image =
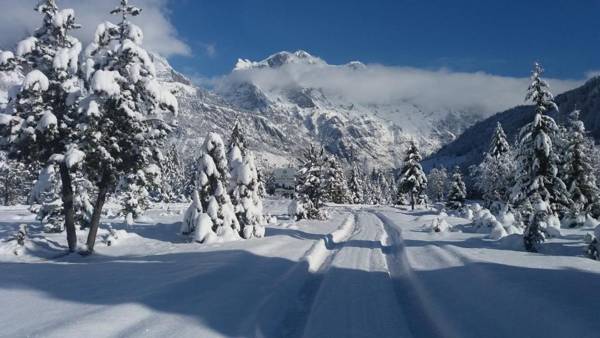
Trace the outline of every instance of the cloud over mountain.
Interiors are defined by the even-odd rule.
[[[252,83],[266,92],[295,87],[320,89],[329,97],[338,97],[345,101],[366,105],[373,104],[395,104],[404,102],[414,104],[428,111],[471,111],[487,115],[505,110],[516,105],[524,104],[524,96],[529,83],[529,79],[525,69],[523,78],[503,77],[481,72],[471,73],[456,72],[448,69],[431,70],[407,67],[397,67],[374,64],[364,65],[356,61],[345,65],[330,65],[319,58],[307,54],[298,58],[297,53],[279,53],[259,62],[240,60],[232,73],[212,80],[212,84],[217,88],[239,82]],[[568,80],[548,79],[555,93],[560,93],[583,84],[583,80]]]

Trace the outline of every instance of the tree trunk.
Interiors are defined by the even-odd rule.
[[[87,241],[87,254],[93,253],[94,248],[98,230],[103,208],[108,192],[108,185],[106,181],[108,179],[104,178],[100,181],[98,196],[96,202],[94,206],[94,210],[89,227],[89,231]]]
[[[62,186],[62,192],[63,212],[65,219],[65,226],[67,237],[67,241],[70,252],[74,252],[77,247],[77,237],[75,224],[74,205],[74,201],[72,181],[69,169],[65,163],[60,163],[60,171]]]
[[[410,193],[411,203],[411,210],[415,211],[415,203],[414,192],[412,192]]]

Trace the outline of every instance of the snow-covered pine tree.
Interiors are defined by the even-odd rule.
[[[498,158],[503,155],[508,154],[511,150],[507,137],[500,122],[498,122],[493,136],[491,140],[489,149],[488,154],[494,158]]]
[[[253,155],[246,147],[244,136],[239,121],[234,126],[228,147],[228,157],[231,177],[228,192],[235,210],[236,216],[240,224],[240,231],[239,235],[246,239],[264,236],[264,229],[261,225],[264,221],[259,178]]]
[[[185,193],[187,182],[185,175],[185,165],[175,145],[169,145],[164,152],[163,157],[160,161],[161,180],[154,199],[159,202],[176,203],[186,201]]]
[[[50,164],[40,171],[37,179],[34,183],[31,194],[29,198],[29,202],[32,206],[30,210],[36,214],[36,218],[42,225],[45,232],[54,232],[58,233],[64,231],[65,224],[64,219],[64,213],[63,202],[60,195],[61,179],[54,164]]]
[[[87,242],[88,253],[93,252],[101,214],[108,193],[115,189],[120,177],[124,177],[145,170],[151,166],[156,167],[162,158],[161,149],[171,128],[161,119],[164,112],[177,113],[178,107],[176,98],[158,83],[153,62],[146,50],[142,47],[143,33],[139,27],[128,21],[128,17],[140,15],[141,10],[129,4],[129,0],[120,0],[120,6],[110,13],[121,16],[121,22],[117,25],[107,22],[98,25],[93,42],[86,48],[84,73],[86,89],[90,92],[81,111],[86,120],[82,127],[85,131],[86,171],[91,180],[98,189],[98,193]]]
[[[392,196],[387,196],[385,192],[389,190],[389,187],[387,181],[382,171],[378,169],[373,169],[370,176],[370,193],[371,203],[374,205],[384,205],[388,204],[389,200]]]
[[[570,212],[570,218],[574,225],[582,225],[585,220],[585,216],[595,210],[597,214],[600,210],[600,190],[597,185],[596,178],[592,167],[591,152],[593,146],[593,142],[585,137],[586,132],[584,124],[579,117],[580,111],[575,111],[570,114],[569,127],[567,133],[566,143],[568,147],[565,153],[564,179],[573,203]]]
[[[121,214],[124,218],[127,225],[131,226],[150,206],[150,194],[149,190],[158,190],[161,180],[160,169],[156,164],[151,164],[144,170],[139,170],[134,174],[127,175],[121,183],[122,187],[120,196],[122,209]]]
[[[353,204],[361,204],[365,203],[364,193],[365,187],[364,178],[364,174],[357,164],[355,163],[352,168],[352,171],[349,180],[348,184],[348,188],[350,196],[350,202]]]
[[[303,164],[296,174],[296,185],[295,189],[294,200],[290,206],[289,210],[290,214],[295,216],[297,220],[305,218],[312,219],[322,219],[326,217],[321,210],[323,200],[322,181],[323,161],[324,149],[317,150],[312,144],[309,149],[304,154]]]
[[[430,200],[440,202],[444,200],[448,185],[448,174],[446,168],[442,167],[443,168],[433,168],[430,172],[428,176],[428,180],[427,193],[430,199]]]
[[[192,203],[185,212],[184,217],[180,231],[181,235],[189,235],[194,234],[198,225],[199,218],[201,214],[203,214],[202,206],[200,202],[200,198],[196,189],[192,194]]]
[[[83,174],[80,172],[76,174],[73,182],[75,189],[74,201],[75,217],[76,222],[82,230],[89,228],[94,210],[91,200],[90,195],[94,188],[92,183],[87,180]]]
[[[551,110],[558,110],[548,85],[541,77],[543,73],[542,67],[536,63],[532,75],[532,82],[528,89],[526,100],[531,100],[535,106],[536,114],[533,122],[529,123],[520,130],[517,157],[517,173],[516,182],[512,192],[512,200],[519,209],[521,217],[524,221],[534,220],[528,224],[524,236],[524,242],[527,250],[535,251],[537,246],[543,239],[543,225],[548,223],[540,218],[545,213],[531,207],[537,205],[544,205],[546,214],[553,215],[557,213],[563,213],[569,204],[568,191],[563,181],[559,178],[557,165],[558,157],[555,152],[553,141],[559,129],[553,118],[544,114]],[[535,195],[536,201],[531,200]]]
[[[258,196],[262,199],[263,199],[268,195],[267,192],[267,187],[266,189],[267,184],[265,180],[265,177],[262,170],[257,166],[258,187]]]
[[[351,198],[348,189],[346,176],[344,170],[334,156],[328,156],[324,161],[322,185],[322,189],[324,194],[323,199],[326,201],[338,204],[350,203]]]
[[[549,219],[552,212],[546,203],[536,191],[527,203],[529,203],[532,211],[529,216],[528,225],[525,230],[523,235],[525,250],[532,252],[537,252],[537,246],[545,240],[545,235],[542,230],[545,225],[546,227]]]
[[[427,183],[428,181],[420,163],[422,158],[415,143],[411,142],[408,148],[404,161],[404,166],[401,171],[401,175],[399,185],[399,191],[405,194],[408,194],[410,199],[411,209],[414,210],[416,204],[421,204],[426,199],[424,196],[424,192],[427,187]]]
[[[42,0],[34,9],[43,16],[42,26],[30,37],[20,42],[17,47],[16,56],[30,71],[25,77],[19,92],[6,109],[5,113],[11,116],[10,121],[2,124],[9,126],[8,138],[10,145],[9,155],[26,164],[41,163],[44,167],[56,162],[59,166],[62,185],[62,199],[69,250],[74,252],[77,242],[73,203],[73,189],[71,175],[72,168],[82,160],[83,154],[77,147],[77,105],[80,89],[78,77],[78,60],[81,49],[80,41],[68,34],[79,27],[75,22],[75,15],[72,9],[59,9],[54,0]]]
[[[465,203],[467,193],[460,168],[456,166],[453,173],[451,180],[446,206],[450,209],[454,209],[455,210],[463,208]]]
[[[202,156],[199,164],[198,181],[196,184],[198,191],[202,209],[210,218],[212,222],[212,230],[214,234],[227,240],[239,238],[239,234],[242,229],[236,216],[234,207],[231,202],[227,189],[230,183],[229,167],[224,144],[221,137],[215,133],[209,133],[202,147]]]
[[[9,159],[5,152],[0,152],[0,203],[6,206],[26,203],[33,181],[32,169],[20,162]]]
[[[489,150],[484,159],[479,165],[474,167],[472,174],[475,182],[475,186],[482,191],[484,200],[488,208],[495,212],[499,212],[510,199],[511,188],[514,184],[514,174],[516,169],[512,152],[503,129],[499,122],[492,138]]]

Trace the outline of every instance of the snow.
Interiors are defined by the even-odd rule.
[[[91,89],[96,92],[101,92],[105,93],[110,96],[116,96],[120,93],[121,89],[119,82],[125,81],[117,71],[111,71],[99,70],[94,73],[92,80]]]
[[[12,116],[8,114],[4,114],[0,113],[0,126],[7,125],[9,125],[13,119],[13,117]]]
[[[23,82],[22,87],[24,90],[41,91],[47,91],[49,87],[49,80],[41,71],[37,70],[33,70],[27,74]]]
[[[85,157],[85,153],[75,147],[70,147],[68,151],[66,152],[64,160],[66,165],[69,169],[74,167],[83,161]]]
[[[52,112],[48,111],[46,111],[42,116],[38,122],[36,129],[40,131],[45,131],[45,130],[54,128],[58,125],[57,118]]]
[[[32,52],[36,47],[38,40],[34,37],[30,37],[28,38],[23,40],[18,43],[16,51],[16,55],[19,57],[22,57]]]
[[[195,226],[194,241],[201,243],[205,243],[210,244],[215,242],[217,237],[213,230],[212,231],[213,223],[211,217],[205,213],[201,213],[198,218]]]
[[[13,53],[10,51],[0,51],[0,65],[5,65],[15,58]]]
[[[63,48],[57,51],[53,61],[53,65],[54,69],[59,70],[71,70],[72,72],[76,72],[78,68],[78,59],[82,48],[81,43],[77,41],[75,45],[71,48]]]
[[[136,222],[128,229],[116,218],[104,217],[96,256],[62,255],[65,245],[64,234],[42,234],[34,217],[25,206],[0,207],[0,298],[8,311],[0,312],[3,336],[90,337],[144,336],[211,337],[475,337],[507,337],[516,335],[531,337],[595,337],[600,329],[597,314],[599,308],[595,296],[600,278],[600,263],[583,257],[585,229],[564,229],[561,238],[549,238],[538,255],[524,252],[520,235],[510,235],[499,241],[490,241],[487,234],[460,232],[433,233],[422,230],[442,215],[433,210],[423,209],[412,212],[395,208],[363,206],[329,207],[329,221],[279,221],[266,227],[265,237],[243,241],[224,242],[213,237],[202,245],[177,234],[181,221],[181,215],[163,215],[166,209],[184,211],[186,204],[160,205],[148,212],[150,223]],[[28,236],[18,256],[14,254],[15,243],[2,241],[17,233],[21,224],[28,224]],[[283,216],[289,200],[266,199],[264,208],[272,215]],[[450,227],[469,227],[470,221],[462,217],[442,216]],[[87,233],[78,230],[79,243],[84,243]],[[205,216],[206,224],[199,228],[208,229],[210,218]]]
[[[63,9],[56,12],[53,17],[52,19],[52,23],[57,27],[65,27],[70,21],[74,21],[75,19],[75,13],[73,9],[67,8],[68,9]]]

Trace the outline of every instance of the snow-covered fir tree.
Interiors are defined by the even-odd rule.
[[[455,209],[455,210],[463,208],[464,206],[467,194],[466,187],[462,175],[460,168],[457,166],[454,170],[451,180],[448,194],[446,206],[451,209]]]
[[[244,135],[240,124],[237,121],[234,126],[228,147],[228,156],[230,171],[230,180],[228,192],[234,207],[236,216],[240,224],[240,234],[243,238],[264,237],[264,227],[260,225],[264,223],[262,200],[260,194],[261,187],[258,174],[253,155],[246,147]]]
[[[529,215],[528,224],[523,233],[524,245],[526,250],[532,252],[537,252],[539,244],[545,241],[546,236],[544,229],[548,229],[551,215],[553,213],[549,206],[538,193],[535,193],[527,202],[532,210]]]
[[[501,157],[503,155],[510,153],[511,149],[505,133],[501,123],[498,122],[495,130],[491,140],[489,150],[487,154],[495,158]]]
[[[377,205],[386,205],[392,202],[395,194],[391,193],[392,189],[390,188],[389,183],[383,171],[379,169],[373,169],[370,176],[370,204]]]
[[[514,184],[514,178],[516,167],[514,163],[514,155],[510,147],[503,129],[500,123],[498,123],[491,141],[490,147],[482,162],[477,166],[475,166],[472,172],[476,187],[483,193],[483,198],[488,208],[495,212],[499,212],[510,200],[511,190]]]
[[[430,172],[428,176],[427,194],[429,198],[433,201],[440,202],[444,200],[446,193],[448,185],[448,174],[446,168],[442,167],[443,168],[433,168]]]
[[[0,204],[7,206],[26,203],[33,181],[34,174],[32,174],[33,168],[29,167],[22,163],[8,158],[6,153],[0,151]]]
[[[80,229],[88,229],[90,225],[94,209],[91,201],[90,194],[94,189],[93,184],[80,172],[75,174],[74,181],[73,181],[75,193],[74,198],[75,220],[77,225],[79,225]]]
[[[32,206],[31,211],[36,214],[36,218],[42,225],[45,232],[60,232],[64,231],[65,224],[64,219],[64,214],[63,201],[60,193],[61,179],[55,164],[50,164],[42,169],[39,173],[37,180],[35,181],[29,198],[29,202]]]
[[[347,184],[346,176],[342,167],[334,156],[328,156],[324,161],[323,171],[322,188],[324,195],[323,197],[324,201],[330,202],[338,204],[350,203],[351,199]]]
[[[78,61],[81,50],[81,43],[68,33],[80,27],[75,23],[75,12],[71,9],[59,9],[54,0],[42,0],[34,9],[43,16],[42,26],[30,37],[20,42],[17,47],[16,56],[30,72],[23,79],[22,87],[4,111],[12,117],[5,125],[9,126],[8,138],[10,145],[10,156],[26,164],[37,163],[47,166],[53,163],[58,163],[62,186],[61,192],[68,246],[71,251],[75,251],[77,239],[75,231],[75,222],[73,202],[73,189],[71,175],[72,168],[83,158],[81,151],[77,148],[78,135],[76,126],[78,121],[77,105],[80,89],[78,77]]]
[[[579,111],[575,111],[570,114],[569,126],[566,136],[567,151],[565,153],[565,162],[563,170],[564,174],[564,182],[566,185],[572,201],[571,210],[571,225],[582,225],[585,220],[585,216],[590,213],[595,214],[600,214],[600,190],[597,185],[596,179],[592,165],[591,153],[593,145],[593,141],[585,137],[586,132],[584,124],[579,117]]]
[[[322,181],[323,173],[323,159],[324,149],[317,150],[312,144],[304,155],[303,164],[296,174],[296,184],[294,198],[289,208],[290,215],[294,215],[297,220],[304,219],[321,219],[325,218],[325,214],[321,210],[323,199]]]
[[[364,194],[365,189],[364,174],[358,165],[355,163],[352,168],[352,171],[348,183],[348,189],[350,197],[350,202],[353,204],[361,204],[365,203],[365,199]]]
[[[150,194],[149,190],[156,190],[160,184],[161,181],[160,170],[156,164],[148,166],[146,171],[142,170],[138,170],[135,174],[128,174],[121,182],[120,197],[122,209],[121,214],[124,218],[127,225],[132,225],[150,206]]]
[[[198,191],[201,208],[211,219],[212,226],[211,230],[213,234],[206,233],[198,242],[202,242],[209,237],[219,236],[228,240],[238,238],[242,229],[235,214],[235,210],[228,193],[228,188],[230,184],[230,179],[229,168],[225,146],[221,137],[215,133],[209,133],[202,147],[202,156],[200,160],[196,185]]]
[[[178,107],[176,98],[158,83],[154,64],[147,51],[142,47],[143,33],[139,27],[128,21],[128,17],[140,15],[141,10],[129,4],[128,0],[121,0],[120,5],[110,13],[120,16],[121,20],[118,25],[108,22],[100,24],[96,31],[94,39],[85,51],[85,66],[83,70],[86,88],[90,93],[82,106],[81,113],[85,118],[85,123],[81,125],[86,135],[83,144],[86,154],[86,172],[97,188],[98,192],[86,248],[89,252],[93,251],[101,213],[108,194],[116,188],[120,177],[125,177],[146,170],[150,167],[157,168],[162,157],[161,148],[171,128],[161,119],[164,112],[177,113]]]
[[[423,203],[426,199],[424,194],[428,181],[420,163],[422,158],[415,143],[411,142],[408,148],[404,161],[404,165],[402,169],[399,184],[399,190],[401,193],[408,194],[412,210],[415,210],[415,205]]]
[[[524,240],[527,250],[533,251],[538,242],[544,238],[542,233],[544,221],[539,219],[544,213],[552,215],[559,213],[564,213],[570,203],[566,186],[558,176],[558,157],[555,151],[553,142],[559,129],[553,118],[545,114],[549,111],[558,109],[549,90],[548,84],[541,78],[543,71],[542,67],[536,63],[532,75],[532,82],[528,89],[526,99],[532,101],[535,106],[536,114],[533,121],[522,128],[519,135],[517,158],[517,173],[516,182],[512,192],[512,200],[519,209],[522,220],[527,221],[532,218],[537,221],[529,224],[524,235]],[[544,212],[537,210],[536,206],[544,205]],[[535,196],[536,201],[530,200]]]
[[[169,145],[163,152],[163,157],[160,161],[161,179],[155,200],[161,202],[174,203],[178,203],[186,201],[186,187],[188,183],[185,172],[185,165],[177,148],[175,145]]]

